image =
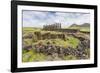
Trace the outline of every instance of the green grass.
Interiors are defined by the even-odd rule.
[[[22,54],[22,62],[29,62],[30,57],[32,56],[32,52],[30,51],[28,52],[26,52]]]
[[[66,47],[70,46],[71,47],[76,48],[79,43],[79,40],[77,38],[71,37],[67,37],[66,40],[58,39],[50,39],[40,40],[34,43],[31,44],[39,44],[37,43],[41,42],[46,45],[47,42],[51,42],[50,43],[55,45],[58,46]]]
[[[37,61],[35,62],[40,61],[45,61],[46,59],[46,55],[45,55],[41,53],[37,53],[33,50],[31,50],[28,52],[23,53],[22,62],[31,62],[35,61],[33,62]]]
[[[80,31],[89,32],[90,32],[90,28],[81,28]]]
[[[69,56],[64,56],[64,60],[77,60],[77,58],[76,57],[72,55],[67,55]]]
[[[23,39],[23,40],[26,46],[27,45],[31,45],[32,43],[32,39]]]
[[[87,55],[87,59],[90,58],[90,48],[86,49],[85,48],[85,52],[87,53],[86,57]]]
[[[80,41],[76,38],[70,36],[70,38],[69,36],[67,42],[70,44],[68,45],[74,48],[76,48]]]
[[[66,40],[55,38],[57,39],[50,39],[40,40],[36,40],[35,36],[33,40],[33,38],[29,39],[23,39],[23,41],[24,41],[26,45],[34,45],[39,43],[40,42],[44,43],[42,44],[47,44],[47,42],[51,42],[50,43],[58,46],[66,47],[70,46],[71,47],[76,48],[77,44],[78,46],[79,40],[78,39],[73,37],[74,36],[66,36]],[[22,55],[22,62],[33,62],[42,61],[46,61],[47,57],[45,54],[41,53],[36,53],[33,49],[28,52],[25,50],[23,50]],[[50,32],[48,33],[55,34],[61,34],[61,32],[51,31],[45,31],[40,29],[28,27],[24,27],[23,30],[23,35],[28,35],[30,33],[34,34],[34,32],[38,31],[42,33],[40,34],[44,34]],[[74,60],[77,58],[75,56],[69,55],[67,56],[65,56],[64,59],[67,60]],[[55,41],[55,44],[54,43]]]
[[[38,32],[39,31],[40,33],[41,29],[39,28],[27,27],[23,27],[23,33],[24,35],[30,33],[36,32],[37,31]]]
[[[35,37],[31,39],[24,39],[25,42],[30,45],[30,44],[34,44],[33,45],[38,43],[41,42],[44,44],[46,44],[48,41],[52,43],[53,45],[54,43],[52,42],[55,42],[55,46],[56,45],[60,46],[58,45],[65,47],[72,46],[70,47],[76,48],[77,44],[78,46],[79,40],[78,39],[71,36],[66,36],[66,40],[58,39],[59,38],[54,39],[50,39],[40,40],[36,40],[36,38]],[[39,31],[42,33],[40,34],[48,33],[48,32],[52,34],[61,34],[61,32],[51,31],[44,31],[43,29],[41,32],[40,29],[37,29],[25,27],[23,28],[25,32],[28,31],[26,32],[28,33],[24,33],[27,35],[30,31],[34,31],[32,32],[34,33],[35,31]],[[31,30],[29,31],[26,30]]]
[[[68,42],[60,39],[47,39],[49,40],[45,39],[47,40],[40,40],[37,42],[32,44],[39,44],[37,43],[41,42],[46,45],[48,41],[49,42],[52,44],[59,46],[65,47],[69,46],[68,45],[67,46]],[[55,43],[56,44],[54,44],[54,43]]]
[[[49,33],[56,34],[60,34],[62,32],[50,31],[46,31],[39,28],[27,27],[23,27],[23,33],[28,34],[28,33],[41,32],[41,34]]]
[[[26,31],[40,31],[41,29],[40,28],[28,27],[23,27],[23,30]]]
[[[46,61],[48,57],[49,56],[45,56],[47,55],[41,53],[37,53],[33,50],[28,51],[30,52],[25,52],[23,53],[22,62],[33,62]],[[64,55],[63,60],[76,60],[77,58],[76,57],[72,55],[67,55],[69,56],[65,56]]]
[[[71,27],[66,29],[79,29],[81,31],[90,32],[90,28],[88,27]]]

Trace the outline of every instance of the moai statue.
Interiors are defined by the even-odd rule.
[[[47,25],[45,25],[45,29],[47,30]]]
[[[60,22],[59,27],[61,30],[61,24]]]
[[[45,26],[47,25],[43,25],[43,29],[45,30]]]
[[[51,27],[54,25],[50,25],[50,30],[51,32],[53,28]]]
[[[46,25],[46,30],[48,30],[48,25]]]
[[[57,22],[55,27],[57,30],[58,27],[57,26]]]
[[[55,23],[53,26],[53,29],[55,29]]]
[[[58,23],[58,29],[60,29],[60,23]]]
[[[47,28],[50,32],[50,25],[48,25]]]
[[[60,23],[58,23],[58,29],[60,29]]]
[[[50,25],[50,32],[52,29],[52,25]]]
[[[57,23],[57,29],[59,29],[59,23]]]
[[[48,30],[48,25],[46,25],[46,30]]]
[[[55,28],[55,24],[53,24],[52,27],[53,31]]]
[[[45,25],[43,25],[43,29],[45,29]]]

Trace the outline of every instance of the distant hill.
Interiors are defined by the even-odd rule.
[[[70,28],[77,27],[75,28],[80,27],[90,27],[90,24],[89,23],[85,23],[81,25],[73,24],[68,28]]]
[[[69,29],[79,29],[81,31],[90,31],[90,24],[89,23],[85,23],[81,25],[73,24],[70,26],[69,25]]]
[[[75,24],[71,24],[73,25],[69,26],[69,28],[72,27],[78,27],[80,25]]]

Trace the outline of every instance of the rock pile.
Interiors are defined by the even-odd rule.
[[[34,49],[36,53],[42,53],[48,56],[49,55],[53,56],[53,58],[55,54],[57,54],[59,58],[63,59],[65,55],[66,56],[71,55],[77,57],[77,59],[87,59],[88,53],[89,52],[85,51],[89,49],[89,39],[88,41],[86,40],[83,41],[82,40],[76,48],[69,47],[65,48],[61,46],[56,46],[49,43],[46,45],[38,44],[33,46]],[[56,56],[55,55],[55,57],[56,57]]]
[[[76,48],[70,47],[66,47],[66,48],[62,46],[58,46],[50,43],[51,42],[47,42],[47,43],[45,46],[43,43],[39,43],[35,45],[23,46],[24,49],[28,51],[31,50],[33,50],[37,53],[42,53],[46,55],[47,56],[51,57],[53,58],[49,60],[58,59],[64,60],[64,57],[70,55],[71,55],[77,58],[78,59],[85,59],[89,58],[90,46],[90,40],[83,36],[81,36],[74,34],[72,35],[71,33],[71,35],[80,40],[80,41],[77,47]],[[64,39],[65,37],[65,35],[63,34],[53,34],[53,35],[49,33],[42,34],[39,32],[35,32],[34,34],[36,35],[38,39],[42,39],[41,38],[43,39],[48,38],[46,39],[53,38],[57,38],[58,37]],[[23,38],[33,38],[33,35],[31,34],[25,37]]]
[[[43,33],[39,32],[36,32],[32,33],[28,33],[27,35],[23,35],[23,39],[31,39],[35,40],[35,39],[39,40],[52,39],[56,39],[57,38],[65,40],[65,34],[61,33],[59,34],[49,33],[51,32]]]

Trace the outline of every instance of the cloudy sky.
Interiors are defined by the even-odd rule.
[[[49,12],[41,11],[30,11],[24,10],[22,14],[23,14],[23,27],[37,27],[42,28],[44,24],[45,25],[56,23],[61,23],[62,25],[62,27],[67,27],[73,24],[78,24],[79,25],[85,23],[90,23],[90,14],[89,13],[85,14],[87,13],[82,13],[68,12],[53,12],[47,11]]]

